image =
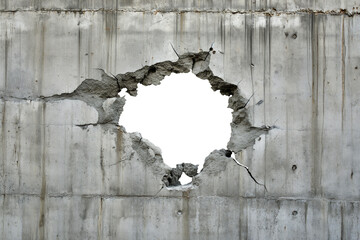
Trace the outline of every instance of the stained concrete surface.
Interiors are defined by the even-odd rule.
[[[360,135],[358,124],[360,117],[360,62],[359,1],[196,1],[191,3],[182,1],[7,1],[0,2],[0,88],[1,136],[0,193],[0,239],[359,239],[360,161]],[[245,116],[250,127],[275,126],[243,149],[236,149],[236,159],[250,168],[257,179],[266,184],[268,191],[253,182],[246,171],[229,158],[216,158],[214,171],[205,171],[196,176],[196,186],[181,189],[163,188],[162,178],[170,168],[163,164],[157,148],[137,134],[127,132],[113,122],[122,106],[113,96],[77,98],[67,97],[77,89],[86,78],[103,82],[102,68],[109,77],[136,71],[144,67],[167,61],[177,62],[178,58],[172,49],[171,42],[179,55],[207,51],[214,42],[209,64],[212,74],[237,87],[241,98],[251,100],[238,117]],[[245,127],[240,135],[235,133],[233,142],[239,144],[236,138],[247,139]],[[105,116],[112,121],[98,121]]]

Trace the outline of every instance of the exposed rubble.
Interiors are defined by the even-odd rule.
[[[190,177],[195,177],[198,173],[198,165],[196,165],[189,163],[181,163],[183,164],[178,164],[177,163],[176,168],[172,168],[168,173],[164,175],[162,180],[167,187],[172,186],[176,186],[181,185],[180,181],[179,180],[183,172],[184,173]]]

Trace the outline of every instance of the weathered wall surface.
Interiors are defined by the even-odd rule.
[[[360,133],[358,125],[360,121],[360,28],[359,1],[264,1],[70,1],[18,1],[2,0],[0,4],[0,113],[1,118],[0,177],[0,239],[360,239]],[[136,71],[144,66],[179,59],[171,48],[171,42],[179,53],[207,51],[213,42],[216,53],[211,53],[209,66],[215,76],[238,86],[243,97],[248,98],[254,94],[245,110],[252,127],[277,126],[256,139],[255,144],[237,153],[237,160],[249,166],[258,181],[266,183],[268,191],[253,182],[245,170],[237,166],[231,158],[219,157],[216,165],[198,175],[196,187],[182,191],[163,189],[157,194],[162,185],[162,178],[167,169],[162,163],[157,148],[135,134],[127,133],[113,122],[122,109],[122,100],[106,91],[111,88],[118,90],[116,83],[101,73],[100,68],[110,75]],[[107,84],[103,90],[93,89],[88,85],[78,88],[85,79],[95,79]]]

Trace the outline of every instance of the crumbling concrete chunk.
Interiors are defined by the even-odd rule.
[[[230,157],[231,157],[232,153],[232,151],[225,149],[221,149],[220,148],[219,153],[223,154],[223,156]]]
[[[171,169],[168,174],[164,175],[162,180],[167,187],[170,186],[176,186],[181,185],[180,181],[179,180],[183,172],[187,175],[187,176],[192,177],[196,176],[198,174],[197,169],[198,171],[198,165],[196,165],[189,163],[184,163],[180,164],[177,164],[176,167]]]
[[[198,165],[196,165],[189,163],[185,163],[181,164],[183,165],[183,171],[187,176],[192,177],[196,176],[198,173]]]
[[[167,187],[172,186],[177,186],[181,185],[180,181],[179,180],[182,174],[182,170],[181,170],[177,168],[172,168],[168,174],[164,175],[162,180]]]

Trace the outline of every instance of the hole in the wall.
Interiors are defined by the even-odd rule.
[[[118,142],[124,140],[132,145],[120,144],[125,154],[118,163],[135,158],[149,166],[162,182],[162,187],[157,194],[165,187],[175,187],[181,184],[179,179],[183,173],[193,178],[192,184],[172,190],[184,190],[199,186],[203,180],[203,176],[209,176],[225,170],[225,166],[229,160],[233,160],[235,164],[245,169],[256,184],[266,187],[255,179],[247,166],[238,161],[235,157],[229,158],[235,154],[255,144],[255,140],[273,128],[269,125],[255,126],[250,122],[247,107],[255,93],[247,97],[242,96],[241,91],[236,84],[227,81],[215,75],[209,66],[212,48],[207,52],[191,53],[191,52],[180,55],[173,49],[179,59],[175,62],[169,61],[158,62],[150,66],[145,66],[133,72],[114,75],[101,69],[101,80],[85,79],[73,92],[43,98],[49,100],[55,100],[64,98],[84,101],[89,105],[95,108],[98,114],[98,119],[96,123],[76,125],[86,130],[89,125],[100,125],[106,129],[116,126],[116,132],[120,129],[121,134],[118,138]],[[141,131],[129,129],[129,124],[124,124],[128,129],[118,128],[119,120],[123,120],[124,105],[128,108],[125,97],[121,97],[125,91],[131,96],[137,96],[138,91],[142,86],[159,85],[164,78],[172,73],[188,73],[190,70],[200,79],[195,78],[198,82],[209,83],[212,90],[220,92],[226,99],[222,110],[232,111],[228,121],[221,121],[220,128],[210,123],[211,127],[206,133],[211,135],[211,143],[219,139],[220,135],[225,133],[229,125],[231,126],[231,138],[225,137],[227,144],[225,149],[223,143],[211,147],[203,141],[197,139],[193,147],[208,146],[208,151],[199,158],[195,158],[193,153],[182,144],[188,143],[190,139],[194,139],[192,131],[182,131],[188,133],[186,140],[174,145],[174,131],[170,130],[171,135],[165,141],[176,147],[176,157],[181,161],[173,160],[178,163],[174,169],[164,165],[163,157],[160,149],[136,132],[131,133],[128,131]],[[205,103],[194,112],[198,112],[206,106],[210,106],[211,110],[216,115],[201,122],[201,126],[213,119],[218,119],[219,116],[226,116],[227,112],[225,114],[214,111],[214,104],[208,101],[197,89],[195,94],[197,98],[192,104],[206,99]],[[189,99],[189,90],[196,89],[193,81],[187,84],[183,80],[182,84],[187,88],[183,90],[177,88],[171,93],[181,93],[180,99]],[[157,117],[156,113],[151,112],[142,117],[137,117],[133,122],[148,122],[153,116]],[[202,170],[201,174],[198,174],[198,166],[187,162],[192,157],[198,160]],[[136,112],[144,113],[147,108],[144,104]],[[176,129],[184,123],[176,124],[171,121],[167,121]],[[149,99],[153,99],[157,94],[152,93]],[[149,135],[145,135],[149,140],[154,141]],[[132,151],[128,157],[126,149]],[[220,130],[221,134],[217,134],[214,130]],[[179,153],[184,153],[185,157],[181,157]],[[163,146],[155,140],[156,145]],[[166,96],[163,102],[168,102]],[[227,126],[226,122],[230,122],[231,118],[231,123]],[[153,125],[148,129],[154,129]],[[209,89],[205,87],[199,89]],[[159,135],[157,131],[155,136]],[[163,124],[160,129],[164,128]],[[172,106],[170,109],[176,108]]]
[[[153,143],[161,148],[164,162],[175,169],[176,164],[187,163],[191,163],[199,166],[198,170],[201,170],[206,156],[215,149],[225,148],[230,138],[231,129],[230,124],[232,120],[231,109],[227,108],[228,104],[228,97],[222,95],[218,92],[212,90],[208,81],[197,78],[194,74],[189,73],[175,74],[173,73],[169,76],[165,77],[160,86],[138,86],[138,97],[126,96],[126,102],[123,113],[120,118],[120,125],[124,126],[128,132],[140,132],[143,138],[149,139]],[[182,173],[180,181],[183,184],[191,182],[191,178]]]

